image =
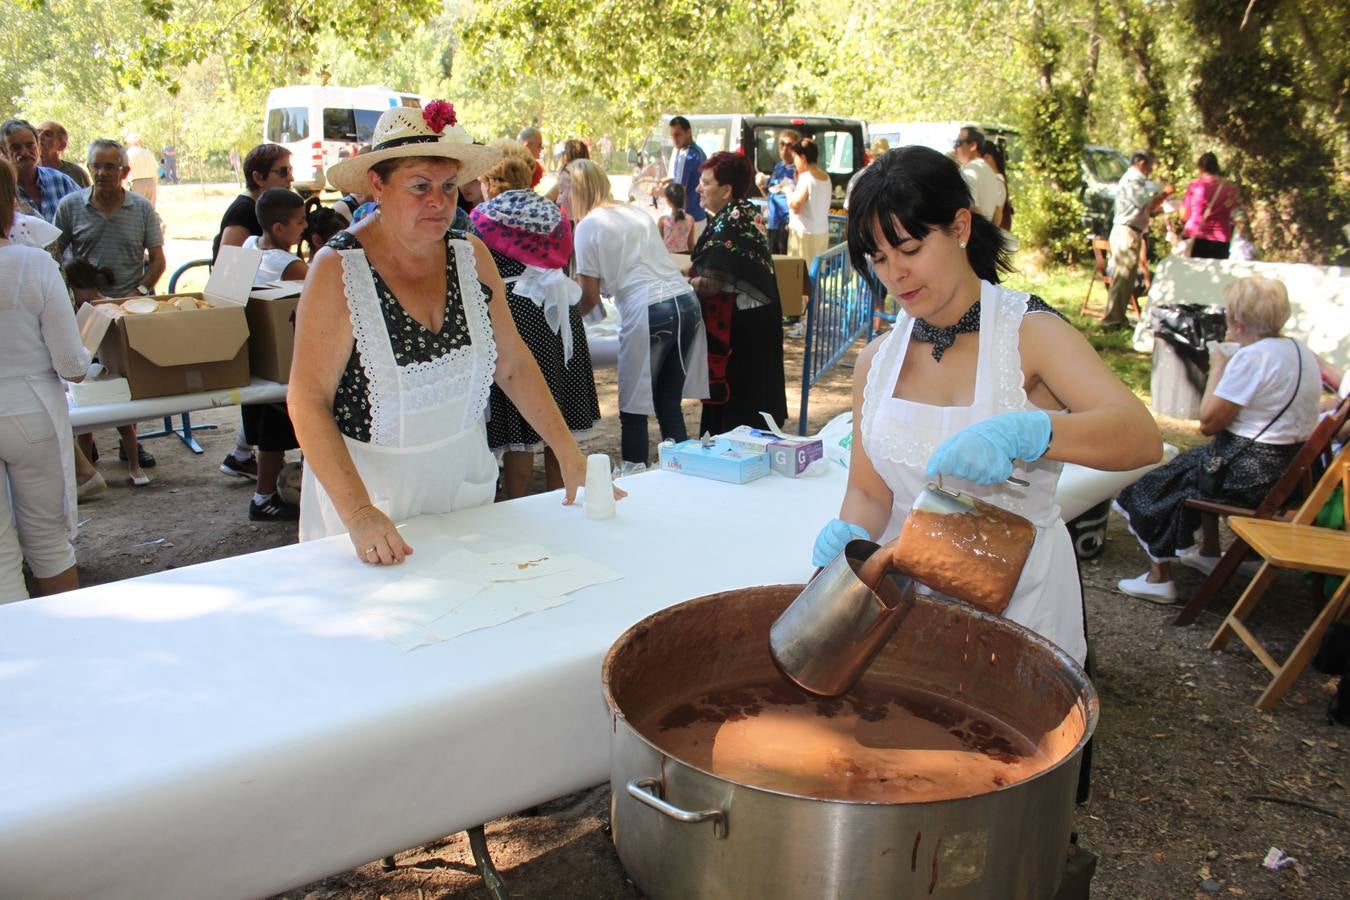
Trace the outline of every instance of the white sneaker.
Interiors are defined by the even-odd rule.
[[[1179,563],[1207,575],[1212,573],[1221,558],[1201,555],[1198,548],[1194,546],[1180,551],[1177,558]],[[1261,567],[1261,561],[1257,559],[1247,559],[1238,566],[1238,574],[1250,578],[1255,576]]]
[[[1177,561],[1183,565],[1207,575],[1211,573],[1218,564],[1220,557],[1214,557],[1202,555],[1198,547],[1192,546],[1181,550],[1178,554]]]
[[[1154,583],[1149,581],[1147,572],[1135,578],[1120,580],[1117,585],[1119,591],[1127,595],[1155,603],[1164,604],[1169,604],[1177,601],[1178,595],[1175,585],[1172,581]]]

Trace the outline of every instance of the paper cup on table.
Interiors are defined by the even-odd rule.
[[[587,457],[587,470],[583,504],[586,516],[591,519],[607,519],[615,516],[616,506],[613,491],[610,460],[607,454],[592,454]]]

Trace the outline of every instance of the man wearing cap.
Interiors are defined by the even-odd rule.
[[[678,114],[669,121],[669,131],[674,147],[669,168],[670,176],[662,183],[677,182],[685,187],[685,209],[693,221],[695,239],[702,234],[707,222],[707,214],[702,206],[697,189],[700,178],[700,169],[707,158],[706,153],[693,141],[691,125],[686,117]]]
[[[33,214],[52,222],[59,204],[64,197],[79,190],[79,186],[63,172],[39,165],[39,142],[36,128],[23,119],[10,119],[0,124],[0,141],[4,154],[16,168],[19,198]]]
[[[1113,265],[1112,281],[1108,293],[1109,307],[1102,321],[1103,328],[1114,329],[1127,327],[1126,311],[1130,298],[1135,290],[1141,249],[1150,218],[1160,212],[1164,200],[1176,192],[1172,184],[1162,188],[1148,179],[1154,169],[1155,157],[1149,150],[1137,150],[1132,154],[1129,167],[1118,183],[1115,196],[1113,224],[1109,239]]]
[[[64,126],[57,122],[48,120],[38,126],[40,162],[42,166],[58,170],[66,174],[81,188],[91,187],[90,176],[79,164],[61,158],[68,147],[69,135]]]

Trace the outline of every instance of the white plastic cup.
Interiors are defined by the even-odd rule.
[[[616,503],[614,498],[610,459],[607,454],[599,453],[587,456],[587,468],[583,504],[584,510],[587,518],[596,520],[614,518],[616,510]]]

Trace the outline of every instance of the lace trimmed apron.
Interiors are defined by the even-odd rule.
[[[340,250],[344,289],[356,344],[367,381],[371,420],[369,444],[342,436],[374,506],[397,522],[423,514],[438,514],[491,503],[495,496],[498,465],[488,448],[484,418],[497,357],[486,300],[478,282],[474,250],[466,240],[449,240],[471,342],[429,362],[398,365],[368,262],[363,249]],[[301,495],[300,540],[309,540],[347,532],[322,484],[306,466]]]
[[[880,542],[887,542],[897,535],[917,493],[926,485],[925,463],[943,440],[965,427],[1002,412],[1038,409],[1027,400],[1019,350],[1021,321],[1026,314],[1028,295],[982,282],[979,342],[976,382],[971,406],[937,407],[894,397],[914,321],[903,313],[874,356],[864,390],[861,425],[862,445],[876,471],[894,494],[892,513]],[[1016,463],[1014,475],[1031,483],[1025,488],[1010,484],[983,486],[957,479],[944,478],[944,487],[957,489],[1028,518],[1037,527],[1037,537],[1005,616],[1041,634],[1081,662],[1086,654],[1081,595],[1075,554],[1054,497],[1062,464],[1042,459],[1030,464]]]

